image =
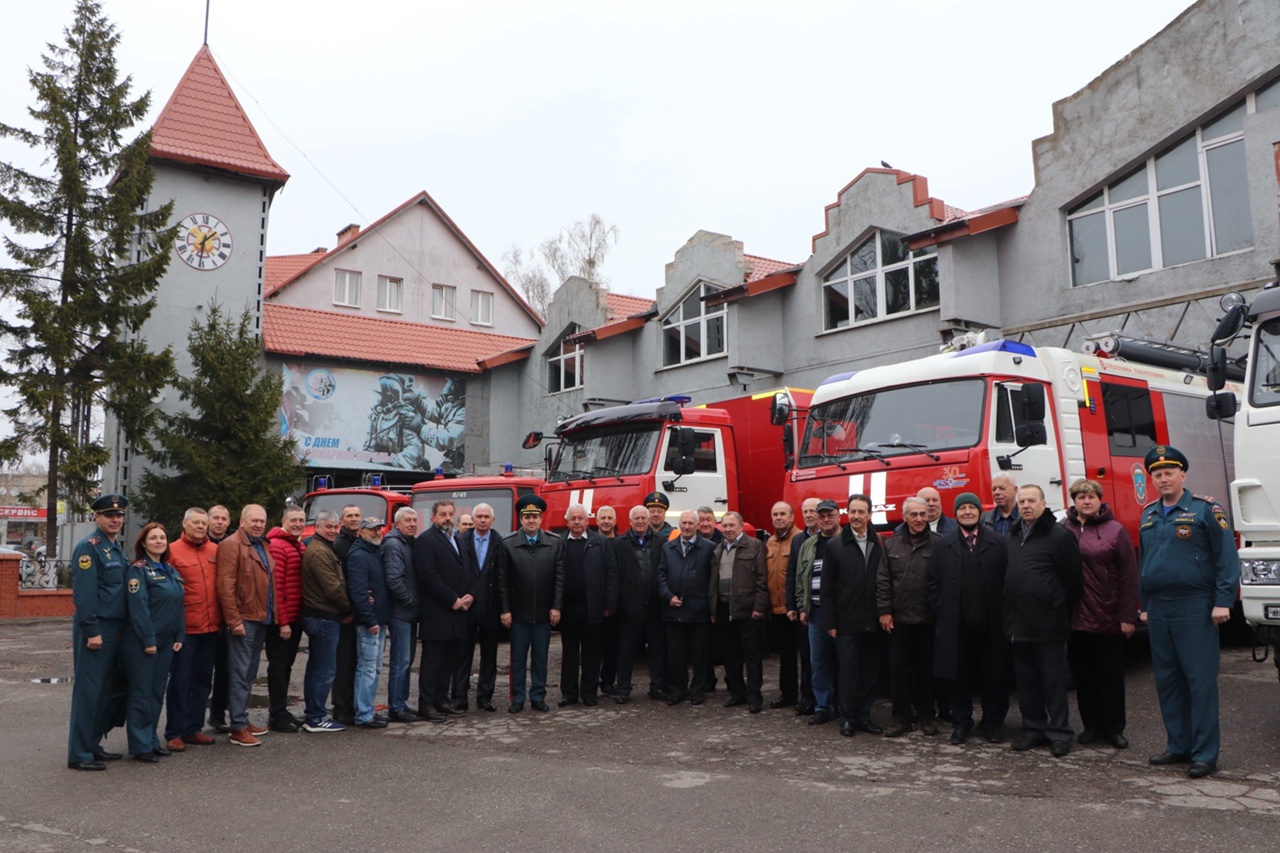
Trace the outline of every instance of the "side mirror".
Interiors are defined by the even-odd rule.
[[[528,450],[535,448],[540,444],[544,436],[543,432],[537,431],[530,431],[525,437],[521,445],[523,449]]]
[[[1027,383],[1021,386],[1023,413],[1024,419],[1029,422],[1042,422],[1046,415],[1046,406],[1045,387],[1037,383]],[[1044,443],[1043,439],[1040,443]]]
[[[674,463],[673,470],[678,476],[693,473],[696,469],[696,463],[694,457],[698,444],[695,430],[687,427],[675,429],[677,446],[680,458]]]
[[[1025,423],[1016,427],[1015,434],[1015,442],[1021,448],[1043,445],[1047,444],[1047,431],[1044,423]]]
[[[785,392],[778,392],[774,395],[770,411],[770,423],[774,426],[783,426],[787,421],[791,412],[791,402],[788,396]]]
[[[1227,361],[1226,348],[1217,344],[1211,346],[1209,359],[1205,372],[1208,388],[1212,391],[1220,391],[1226,384]]]
[[[1210,339],[1211,343],[1216,346],[1224,346],[1232,340],[1243,328],[1249,308],[1240,294],[1228,294],[1223,297],[1223,306],[1226,312],[1219,322]],[[1227,297],[1236,297],[1229,301]]]
[[[1236,395],[1232,392],[1220,392],[1206,398],[1206,414],[1209,419],[1216,420],[1229,420],[1236,415],[1238,405]]]

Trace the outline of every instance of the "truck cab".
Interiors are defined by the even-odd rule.
[[[517,499],[528,494],[537,494],[544,483],[540,478],[506,474],[491,476],[472,476],[457,478],[438,478],[414,484],[409,501],[418,514],[420,521],[420,531],[430,524],[433,503],[443,499],[454,501],[455,517],[471,513],[477,503],[488,503],[494,511],[493,530],[503,537],[517,529],[518,523],[514,509]]]
[[[309,540],[314,532],[315,519],[320,511],[327,510],[340,514],[343,507],[352,504],[359,506],[363,517],[377,517],[384,521],[384,533],[391,529],[394,513],[399,507],[409,505],[409,495],[403,490],[376,488],[326,488],[322,482],[316,484],[317,488],[305,495],[302,504],[306,514],[306,526],[304,538]]]

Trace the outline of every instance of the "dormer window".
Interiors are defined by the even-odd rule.
[[[876,228],[873,234],[844,257],[823,278],[823,329],[829,331],[872,320],[939,306],[939,286],[936,249],[932,246],[911,252],[901,235]]]
[[[663,366],[671,366],[723,354],[726,348],[725,335],[725,321],[726,309],[723,304],[712,307],[707,306],[703,298],[718,292],[718,288],[706,283],[702,283],[687,294],[683,300],[662,322],[663,342]]]
[[[571,323],[564,333],[558,345],[554,347],[547,359],[548,367],[548,392],[553,393],[582,387],[584,380],[583,373],[585,350],[583,342],[571,342],[567,339],[577,333],[580,327]]]

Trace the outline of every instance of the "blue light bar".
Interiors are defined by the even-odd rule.
[[[371,488],[380,488],[382,485],[382,478],[380,474],[373,474],[370,478],[370,484]]]
[[[857,370],[833,375],[824,380],[820,383],[819,387],[843,381],[853,377],[858,371]]]
[[[1004,352],[1008,354],[1037,357],[1033,347],[1023,343],[1001,339],[974,346],[955,354],[954,357],[959,357],[986,352]]]

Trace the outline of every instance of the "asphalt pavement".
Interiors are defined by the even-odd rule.
[[[917,731],[902,738],[839,737],[838,725],[810,726],[788,708],[749,715],[744,708],[725,709],[723,688],[700,707],[651,702],[639,690],[631,704],[558,709],[558,649],[553,639],[549,714],[471,711],[450,725],[416,724],[329,734],[268,734],[258,749],[235,748],[223,735],[213,747],[192,747],[153,766],[123,760],[101,773],[73,772],[64,766],[71,670],[70,627],[65,620],[0,621],[0,851],[202,851],[241,849],[284,851],[409,850],[441,851],[802,849],[810,851],[1183,850],[1275,851],[1280,848],[1280,687],[1273,663],[1253,663],[1249,648],[1224,648],[1222,674],[1223,756],[1218,774],[1193,782],[1178,768],[1150,768],[1145,759],[1165,746],[1147,654],[1141,639],[1129,644],[1127,674],[1130,750],[1078,746],[1065,758],[972,741],[961,748]],[[766,660],[766,700],[775,697],[776,659]],[[874,718],[887,723],[889,711],[883,683]],[[264,696],[257,696],[250,717],[265,724]],[[294,670],[294,694],[300,694],[305,650]],[[108,749],[125,751],[123,732],[112,732]],[[1015,700],[1006,735],[1018,734]]]

